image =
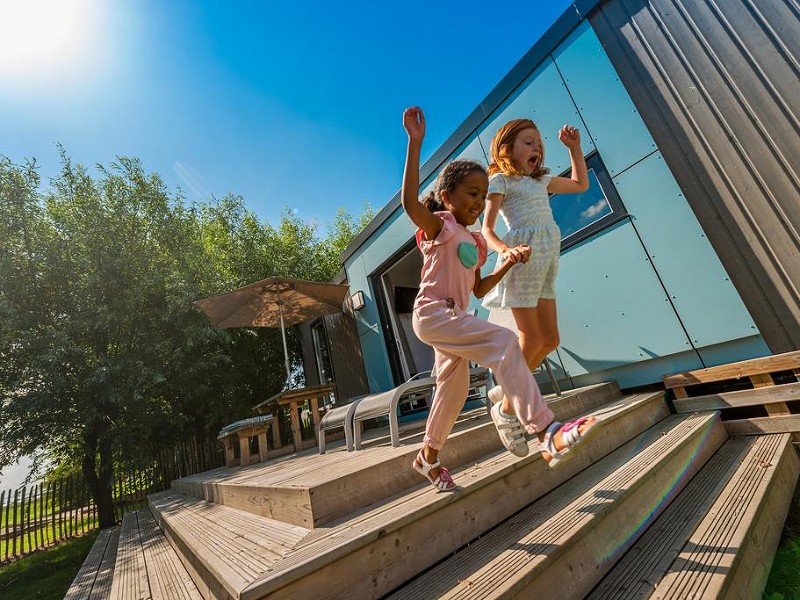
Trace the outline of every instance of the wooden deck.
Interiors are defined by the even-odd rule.
[[[120,532],[120,526],[115,526],[101,531],[92,548],[83,563],[66,594],[64,600],[102,600],[109,597],[114,574],[114,569]]]
[[[422,443],[424,420],[404,424],[401,428],[401,447],[393,448],[387,436],[386,428],[370,431],[364,437],[362,451],[347,452],[343,441],[331,444],[326,454],[320,455],[313,449],[242,468],[222,468],[178,480],[172,483],[172,490],[220,504],[307,528],[318,527],[346,514],[419,483],[420,476],[409,467]],[[487,411],[482,408],[461,414],[441,455],[442,462],[452,468],[471,463],[487,454],[501,450],[502,446]],[[565,392],[561,397],[549,396],[549,404],[558,418],[564,418],[602,406],[619,395],[619,388],[612,382]]]
[[[530,440],[530,455],[520,459],[503,450],[485,409],[462,413],[442,457],[458,484],[456,492],[437,492],[409,467],[422,439],[422,422],[403,425],[400,448],[391,447],[387,429],[369,432],[362,451],[347,452],[342,441],[321,456],[312,449],[247,467],[217,470],[173,482],[173,490],[150,496],[149,509],[127,515],[121,533],[117,554],[110,595],[93,597],[129,598],[324,599],[431,598],[525,598],[556,594],[562,598],[628,598],[642,577],[664,590],[663,597],[725,597],[724,589],[762,589],[797,477],[799,459],[788,435],[730,439],[716,410],[671,415],[662,391],[622,395],[616,385],[597,385],[551,403],[560,420],[587,413],[598,416],[598,429],[571,459],[550,470]],[[84,589],[93,576],[87,571],[82,578]]]

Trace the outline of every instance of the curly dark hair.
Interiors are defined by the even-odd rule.
[[[480,163],[470,160],[459,159],[450,163],[439,173],[434,189],[425,196],[422,201],[425,207],[432,212],[442,211],[446,210],[440,194],[445,191],[449,193],[453,192],[466,176],[474,172],[479,171],[486,174],[486,170]]]

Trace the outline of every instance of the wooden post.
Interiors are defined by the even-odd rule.
[[[234,442],[233,440],[233,436],[227,436],[223,439],[224,451],[225,449],[226,466],[231,467],[235,466],[235,462],[233,446]]]
[[[26,491],[24,487],[23,492],[23,524],[25,536],[27,540],[27,553],[33,552],[34,546],[32,542],[32,525],[31,521],[32,517],[31,508],[35,509],[35,502],[32,508],[31,495],[34,489],[27,491],[27,502],[25,498]]]
[[[240,449],[240,465],[245,466],[249,464],[249,447],[248,438],[247,433],[239,432],[238,436],[238,440]]]
[[[12,530],[12,556],[15,557],[17,556],[17,552],[16,548],[17,542],[17,525],[18,501],[19,500],[18,496],[19,490],[17,489],[14,493],[13,515]]]
[[[312,416],[312,426],[314,438],[317,445],[319,445],[318,432],[319,424],[320,420],[319,411],[319,397],[315,396],[310,399],[310,405]]]
[[[50,509],[52,538],[50,543],[54,543],[57,539],[56,514],[54,482],[48,482],[48,498]]]
[[[7,534],[8,520],[7,515],[5,521],[3,518],[3,514],[8,515],[8,514],[5,508],[5,499],[6,493],[3,489],[0,493],[0,541],[6,541],[5,547],[6,549],[6,555],[5,559],[1,554],[0,556],[0,560],[5,560],[7,557],[7,551],[8,547],[7,540]]]
[[[295,452],[299,452],[302,448],[302,440],[298,410],[298,404],[296,400],[292,400],[289,404],[290,414],[290,418],[293,440]]]
[[[44,497],[44,482],[39,482],[39,516],[37,526],[40,547],[45,547],[46,543],[45,529],[46,523]]]
[[[272,429],[273,445],[276,450],[282,447],[280,431],[280,408],[277,408],[273,414],[274,417],[272,421]]]
[[[785,402],[779,402],[777,403],[765,404],[764,406],[769,416],[775,416],[790,415],[791,412]],[[751,383],[753,384],[754,388],[769,387],[774,385],[774,382],[770,373],[754,374],[750,376]]]
[[[5,559],[9,559],[9,551],[11,543],[10,533],[12,528],[11,503],[11,491],[10,488],[6,497],[6,509],[5,507],[6,523],[5,533],[4,535],[6,543]]]
[[[263,428],[263,430],[258,433],[259,461],[265,461],[269,459],[266,432],[266,424]]]

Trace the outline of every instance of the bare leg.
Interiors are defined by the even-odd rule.
[[[426,444],[423,447],[422,452],[426,462],[429,464],[434,464],[438,459],[438,450],[431,448]],[[437,467],[431,469],[430,473],[434,480],[438,477],[441,467]]]
[[[555,299],[540,299],[537,307],[513,308],[512,312],[517,324],[520,343],[527,364],[532,371],[538,367],[547,355],[557,347],[560,341],[558,332],[556,304]],[[507,397],[504,397],[501,409],[505,414],[515,414]]]

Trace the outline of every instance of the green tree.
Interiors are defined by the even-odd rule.
[[[22,455],[40,452],[58,464],[79,465],[95,497],[102,527],[114,523],[110,484],[116,464],[148,461],[156,450],[186,436],[210,437],[225,422],[248,414],[252,405],[283,386],[282,349],[277,329],[219,330],[211,327],[191,302],[274,274],[327,281],[338,271],[338,255],[363,223],[340,212],[327,238],[319,239],[316,228],[286,214],[277,228],[260,222],[237,195],[206,203],[188,204],[181,196],[170,198],[160,177],[144,173],[138,160],[122,158],[94,179],[62,153],[62,172],[44,192],[34,164],[19,166],[0,158],[0,426],[0,466]],[[293,331],[289,341],[294,356],[299,356],[298,341]]]

